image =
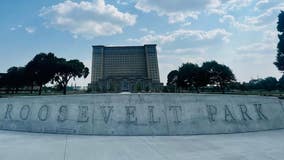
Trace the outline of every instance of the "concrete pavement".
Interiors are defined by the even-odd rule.
[[[72,135],[44,134],[6,131],[0,131],[0,159],[3,160],[86,160],[190,160],[241,160],[284,160],[284,130],[275,130],[273,131],[255,132],[235,134],[203,135],[185,136],[157,136],[153,137],[149,136],[88,136]]]

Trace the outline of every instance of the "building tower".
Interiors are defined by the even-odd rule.
[[[115,92],[128,91],[132,92],[141,91],[152,91],[159,90],[162,85],[160,82],[157,54],[156,45],[154,44],[148,44],[150,45],[138,46],[116,46],[108,47],[100,45],[93,46],[92,70],[91,79],[91,84],[89,84],[89,88],[93,91],[110,92]]]

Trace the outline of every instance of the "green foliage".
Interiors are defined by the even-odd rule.
[[[108,90],[110,92],[112,92],[116,91],[116,86],[114,82],[110,81],[109,83]]]
[[[257,78],[259,79],[254,79],[250,80],[247,86],[249,89],[254,89],[255,90],[259,89],[263,89],[263,87],[262,83],[263,79]]]
[[[23,67],[10,67],[7,71],[7,73],[3,79],[2,79],[6,86],[7,87],[11,89],[15,90],[16,94],[18,90],[21,87],[25,86],[27,82],[26,79],[25,72],[25,68]]]
[[[97,82],[95,85],[95,91],[97,92],[101,92],[101,90]]]
[[[30,84],[33,84],[35,82],[39,87],[39,95],[41,94],[42,90],[42,86],[51,81],[53,77],[54,78],[56,67],[57,61],[57,57],[52,53],[44,54],[46,53],[41,53],[37,55],[24,67],[26,68],[27,80]]]
[[[220,64],[215,61],[209,61],[211,62],[207,62],[203,63],[202,68],[208,73],[210,78],[209,77],[209,82],[210,84],[219,86],[222,91],[223,92],[228,83],[234,82],[236,80],[235,77],[235,76],[229,67],[225,65]]]
[[[203,87],[207,86],[208,84],[215,85],[219,86],[222,90],[224,92],[225,87],[229,84],[235,81],[235,77],[230,68],[224,65],[219,64],[215,61],[210,61],[212,62],[207,62],[203,63],[202,67],[200,67],[196,64],[188,63],[182,64],[178,71],[176,70],[171,71],[168,75],[168,88],[167,86],[168,91],[176,91],[176,87],[180,88],[185,89],[195,88],[198,93],[200,92],[200,88]]]
[[[279,89],[284,90],[284,75],[279,79],[278,84]]]
[[[272,77],[269,77],[265,78],[262,82],[262,84],[264,88],[265,89],[269,91],[275,90],[277,87],[277,83],[278,83],[276,78]]]
[[[206,73],[205,70],[204,70],[197,65],[195,64],[189,63],[185,63],[187,64],[183,64],[179,69],[178,74],[178,78],[177,83],[179,87],[186,88],[194,87],[199,94],[199,88],[206,85],[208,81],[208,78]]]
[[[147,85],[145,88],[145,92],[149,92],[150,91],[150,87]]]
[[[39,86],[39,94],[42,94],[42,89],[44,85],[51,81],[57,83],[57,89],[63,89],[64,94],[66,94],[67,84],[71,78],[75,79],[77,77],[82,77],[86,78],[89,73],[89,68],[85,67],[83,63],[78,60],[73,60],[67,61],[63,58],[58,58],[52,53],[40,53],[35,56],[25,67],[12,67],[7,70],[7,73],[2,75],[0,81],[2,86],[4,86],[8,91],[13,89],[16,93],[20,87],[31,86],[31,94],[34,86],[35,85]]]
[[[284,13],[282,10],[278,17],[277,28],[278,32],[280,32],[279,36],[278,34],[279,42],[277,46],[277,51],[276,62],[274,62],[274,63],[278,69],[279,71],[283,72],[284,70]]]
[[[195,71],[198,66],[194,64],[190,63],[185,63],[187,64],[182,64],[181,68],[180,66],[178,72],[178,77],[177,84],[178,86],[183,88],[187,88],[192,86],[192,82],[193,80],[192,78],[195,73]]]
[[[170,72],[167,76],[167,85],[176,85],[178,77],[179,72],[176,70],[174,70]]]
[[[280,78],[279,83],[276,78],[272,77],[266,77],[268,78],[260,79],[262,78],[254,79],[251,80],[247,83],[243,83],[241,87],[244,88],[241,90],[265,90],[270,91],[283,88],[281,86],[281,84],[284,88],[284,83],[283,85],[284,79],[282,78]]]
[[[89,69],[86,67],[85,67],[83,63],[78,60],[72,60],[66,61],[66,59],[63,58],[57,59],[55,67],[56,67],[54,71],[55,71],[55,74],[53,78],[52,82],[56,82],[59,87],[63,88],[63,94],[66,94],[67,85],[69,81],[69,80],[73,78],[75,80],[76,77],[80,78],[82,77],[86,78],[87,77],[89,73]]]
[[[284,13],[282,10],[281,12],[278,16],[277,29],[278,31],[283,33],[284,31]]]
[[[6,74],[0,74],[0,89],[5,87],[6,81],[5,83],[5,78]]]
[[[135,91],[137,92],[141,92],[142,91],[142,87],[141,82],[137,82],[135,85]]]

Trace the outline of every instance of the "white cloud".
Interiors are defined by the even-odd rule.
[[[170,50],[162,50],[163,54],[167,54],[182,55],[186,55],[184,54],[191,55],[195,55],[196,57],[196,55],[200,56],[201,54],[205,54],[207,51],[207,49],[203,48],[176,48],[178,49]]]
[[[228,12],[239,10],[243,8],[248,7],[251,3],[252,5],[253,0],[219,0],[219,5],[217,5],[213,8],[212,8],[209,10],[208,11],[209,13],[213,13],[217,14],[222,15],[228,14]]]
[[[253,43],[246,45],[238,47],[236,51],[239,54],[246,56],[252,56],[267,55],[276,54],[277,51],[276,46],[277,48],[278,35],[277,31],[273,31],[267,30],[268,31],[264,31],[262,40],[261,40],[258,42]]]
[[[239,29],[244,30],[249,30],[250,27],[247,25],[241,23],[237,21],[236,21],[235,17],[231,15],[226,15],[222,16],[219,20],[219,22],[224,23],[228,22],[229,24]]]
[[[284,3],[279,3],[281,4],[277,4],[277,5],[270,8],[269,8],[259,15],[254,17],[247,17],[246,20],[248,24],[257,25],[265,25],[269,24],[274,23],[277,21],[277,17],[280,12],[280,10],[284,10]]]
[[[34,33],[36,29],[33,27],[25,27],[25,31],[28,33]]]
[[[18,25],[10,27],[10,31],[15,31],[22,28],[24,26],[20,25]]]
[[[236,28],[240,30],[247,31],[265,31],[267,28],[272,29],[271,26],[275,26],[277,20],[277,16],[281,12],[279,11],[284,9],[284,3],[278,3],[277,5],[264,9],[260,14],[255,16],[250,16],[242,17],[240,18],[244,20],[242,22],[238,21],[234,16],[230,15],[225,15],[218,20],[222,23],[228,23]],[[261,2],[256,4],[258,6],[261,4],[265,4],[269,2],[263,1],[259,1]],[[269,3],[268,7],[270,5]]]
[[[11,31],[15,31],[17,29],[15,27],[11,27],[10,29]]]
[[[271,46],[271,43],[260,42],[258,43],[254,43],[244,46],[240,46],[242,47],[237,48],[237,52],[241,54],[249,55],[253,55],[258,54],[256,55],[263,54],[272,54],[276,53],[275,46],[274,48],[272,44]]]
[[[160,16],[167,16],[168,18],[169,23],[185,22],[188,18],[197,19],[200,14],[205,13],[209,13],[226,14],[228,11],[235,10],[245,7],[246,7],[251,4],[252,0],[193,0],[141,0],[137,0],[135,7],[140,10],[144,12],[155,12]]]
[[[129,5],[129,2],[124,0],[117,0],[116,3],[120,5]]]
[[[224,12],[232,11],[233,10],[237,10],[248,6],[254,1],[252,0],[221,0],[222,4],[220,8],[223,8],[221,9],[225,11]]]
[[[250,23],[246,20],[245,21],[247,22],[241,22],[237,20],[236,19],[234,16],[230,15],[225,15],[223,16],[219,19],[220,24],[221,23],[227,23],[232,26],[242,31],[257,31],[262,29],[266,27],[266,25],[262,26],[261,25],[257,25]],[[248,17],[247,17],[244,19],[248,19]]]
[[[201,10],[212,7],[219,1],[217,0],[200,0],[196,1],[182,0],[154,0],[138,0],[135,6],[136,8],[145,12],[149,12],[153,11],[157,13],[158,15],[163,16],[168,16],[169,22],[170,23],[183,22],[188,18],[190,18],[197,19],[199,14]]]
[[[60,30],[67,31],[73,34],[73,36],[78,37],[93,38],[97,36],[105,36],[117,34],[122,33],[124,27],[134,25],[136,22],[136,17],[138,16],[128,13],[124,13],[118,10],[114,5],[106,4],[104,0],[94,0],[93,2],[83,1],[77,3],[70,0],[67,0],[63,2],[49,7],[44,7],[40,12],[40,16],[44,17],[47,21],[47,26],[50,26]]]
[[[261,6],[267,5],[269,2],[269,0],[259,0],[255,5],[254,11],[255,9],[256,11],[260,9],[261,8],[263,7]]]
[[[267,0],[262,0],[255,3],[255,12],[253,16],[235,16],[228,14],[223,15],[219,20],[220,23],[227,23],[242,31],[260,31],[262,32],[268,29],[273,30],[275,27],[277,21],[277,17],[280,12],[280,10],[284,10],[284,3],[279,1],[275,1],[271,2]]]
[[[190,25],[193,23],[190,22],[186,22],[181,25],[184,27],[192,26]]]
[[[36,30],[36,28],[31,26],[24,27],[23,25],[15,25],[17,26],[10,27],[10,31],[24,30],[25,31],[30,34],[35,32]]]
[[[199,30],[180,29],[169,33],[163,34],[157,35],[159,34],[149,34],[140,38],[129,39],[129,41],[131,41],[141,43],[154,43],[163,44],[176,41],[177,39],[182,40],[188,39],[196,41],[215,40],[220,40],[226,42],[228,42],[231,35],[232,34],[223,29],[216,29],[207,31]]]
[[[141,28],[140,31],[143,32],[150,34],[155,34],[155,31],[153,30],[151,30],[147,28]]]
[[[279,0],[259,0],[255,3],[254,10],[254,11],[258,12],[262,12],[270,8],[281,5],[282,2],[283,4],[283,1]]]

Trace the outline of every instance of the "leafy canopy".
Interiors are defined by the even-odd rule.
[[[278,17],[277,28],[278,32],[280,32],[279,36],[278,34],[279,42],[277,46],[277,51],[276,62],[274,62],[275,66],[277,67],[279,71],[283,72],[284,70],[284,13],[282,10]]]

